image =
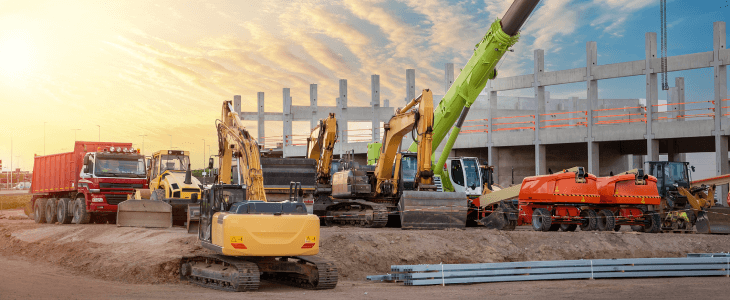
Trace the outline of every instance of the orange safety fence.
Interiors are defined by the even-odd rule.
[[[644,113],[639,113],[635,114],[625,114],[613,115],[597,116],[593,116],[594,119],[599,118],[609,118],[613,117],[630,116],[642,116],[646,117],[646,114]]]
[[[660,104],[652,105],[652,107],[667,106],[681,105],[688,104],[707,103],[712,103],[714,106],[715,102],[716,101],[699,101],[695,102],[690,102],[674,103]]]
[[[688,118],[705,117],[714,117],[714,114],[695,114],[693,115],[688,115],[673,117],[658,117],[657,120],[672,119],[684,119]]]
[[[481,130],[477,129],[473,129],[475,130],[464,130],[460,131],[460,134],[479,133],[485,133],[490,132],[486,129]]]
[[[484,119],[480,119],[466,120],[463,122],[469,122],[484,121],[488,121],[488,119],[486,118]]]
[[[488,127],[488,124],[481,124],[479,125],[474,125],[462,126],[462,128],[478,127]]]
[[[493,126],[501,125],[505,125],[522,124],[533,124],[534,126],[535,122],[533,121],[526,121],[522,122],[517,122],[499,123],[493,123]]]
[[[610,111],[617,110],[634,109],[639,109],[643,108],[645,110],[646,108],[642,106],[638,106],[640,107],[627,107],[615,108],[611,108],[601,109],[593,110],[594,112],[601,111]]]
[[[642,122],[646,123],[646,119],[645,118],[641,118],[639,119],[617,120],[598,121],[593,124],[595,125],[599,125],[614,124],[627,123]]]
[[[545,116],[556,115],[565,114],[582,113],[585,115],[587,115],[587,111],[575,111],[571,112],[566,112],[550,113],[540,114],[540,116]]]
[[[567,124],[549,125],[541,127],[540,127],[541,129],[546,128],[555,128],[564,127],[583,126],[587,126],[587,123],[581,122],[578,123],[574,124]]]
[[[554,122],[561,121],[578,120],[582,120],[587,121],[587,118],[585,117],[580,117],[578,118],[569,118],[559,119],[543,120],[539,121],[542,122]]]
[[[493,132],[500,131],[516,130],[525,129],[535,130],[535,127],[513,127],[515,128],[510,128],[494,129]]]
[[[515,118],[519,118],[528,117],[533,118],[536,116],[532,115],[522,115],[520,116],[515,116],[499,117],[492,118],[495,120],[500,119]]]

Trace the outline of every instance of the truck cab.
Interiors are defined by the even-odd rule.
[[[444,174],[449,174],[449,178],[455,192],[465,192],[469,198],[476,198],[482,195],[483,189],[483,178],[488,174],[482,174],[482,170],[480,167],[478,158],[474,157],[451,157],[446,160],[445,170]]]
[[[79,176],[79,190],[90,194],[91,200],[90,211],[98,210],[116,212],[116,205],[127,199],[127,195],[132,193],[135,189],[145,187],[145,157],[133,149],[125,147],[106,147],[106,148],[84,154],[83,163]]]

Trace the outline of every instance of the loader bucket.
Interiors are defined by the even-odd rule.
[[[404,191],[398,205],[400,213],[401,225],[402,229],[432,229],[463,228],[466,226],[468,199],[464,192],[443,192],[421,191]]]
[[[699,212],[695,226],[697,232],[700,233],[723,234],[730,234],[730,208],[726,207],[713,207]]]
[[[118,204],[117,223],[118,226],[127,227],[163,228],[170,228],[172,225],[172,206],[162,201],[150,200],[127,200]]]

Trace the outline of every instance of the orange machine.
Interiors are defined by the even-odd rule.
[[[523,180],[518,198],[519,204],[519,214],[517,225],[532,224],[534,229],[540,231],[556,231],[562,228],[565,231],[574,231],[579,224],[583,230],[595,230],[595,223],[596,215],[595,211],[585,208],[600,204],[600,198],[596,183],[597,179],[594,175],[585,173],[583,168],[579,167],[574,170],[565,170],[549,175],[528,177]]]
[[[636,173],[628,173],[607,177],[598,178],[597,184],[600,197],[600,205],[594,208],[598,213],[597,226],[599,230],[619,230],[621,225],[632,225],[645,227],[645,232],[658,232],[661,228],[659,215],[649,208],[660,204],[661,198],[658,193],[657,184],[657,180],[654,176],[645,175],[640,168]]]

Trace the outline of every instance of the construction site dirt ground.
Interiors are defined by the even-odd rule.
[[[550,281],[419,287],[412,287],[394,283],[367,282],[365,276],[388,273],[392,264],[471,263],[540,260],[662,257],[680,257],[693,252],[730,252],[730,236],[687,234],[657,234],[635,233],[625,229],[620,232],[534,232],[525,227],[511,232],[472,228],[464,230],[412,231],[392,228],[372,229],[341,227],[322,227],[320,255],[336,262],[340,273],[340,280],[336,289],[327,291],[310,291],[269,283],[262,284],[260,291],[246,295],[257,298],[300,298],[304,296],[328,299],[349,297],[387,299],[428,298],[462,298],[484,295],[519,298],[637,298],[661,299],[696,297],[726,299],[730,289],[730,277]],[[27,218],[22,209],[0,210],[0,299],[15,298],[201,298],[232,298],[240,295],[206,289],[178,281],[178,261],[181,256],[208,252],[200,247],[195,236],[186,233],[183,228],[159,229],[124,228],[109,224],[65,225],[37,224]]]

